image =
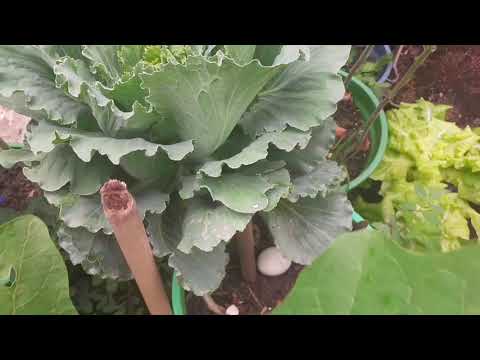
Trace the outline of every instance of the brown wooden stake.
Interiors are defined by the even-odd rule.
[[[244,230],[243,232],[236,234],[236,239],[237,247],[240,259],[242,276],[243,276],[244,280],[252,284],[256,282],[257,268],[256,270],[255,242],[252,223],[250,222]]]
[[[102,188],[100,192],[104,212],[113,229],[116,239],[137,283],[146,305],[152,315],[171,315],[172,313],[169,300],[166,294],[161,276],[156,264],[154,257],[144,226],[143,222],[139,215],[135,200],[128,190],[126,184],[117,180],[109,180]]]

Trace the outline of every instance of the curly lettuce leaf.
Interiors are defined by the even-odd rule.
[[[387,113],[390,133],[389,147],[382,162],[370,178],[382,182],[380,193],[383,197],[382,201],[376,204],[369,204],[362,200],[356,202],[357,209],[370,220],[377,220],[381,216],[383,221],[396,226],[402,240],[408,247],[430,251],[451,251],[459,248],[468,242],[472,235],[478,239],[478,229],[473,226],[475,233],[471,234],[469,223],[477,223],[479,215],[465,200],[479,204],[478,191],[478,175],[475,164],[478,159],[478,149],[480,145],[480,137],[469,128],[461,129],[454,124],[446,121],[446,112],[451,107],[444,105],[435,105],[422,99],[414,104],[401,104],[399,109],[391,110]],[[459,192],[448,192],[447,185],[454,185]]]

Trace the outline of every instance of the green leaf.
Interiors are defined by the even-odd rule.
[[[132,111],[134,103],[138,102],[145,107],[149,107],[146,103],[145,98],[148,94],[146,90],[141,87],[141,79],[136,75],[124,81],[121,81],[115,84],[112,89],[103,89],[106,96],[114,100],[117,106],[124,111]]]
[[[327,118],[335,113],[337,103],[343,98],[345,90],[342,80],[337,73],[346,62],[351,46],[325,45],[312,46],[309,61],[297,61],[292,63],[263,89],[255,102],[243,117],[241,123],[242,128],[253,137],[263,133],[285,129],[287,125],[305,131],[315,126],[321,125]]]
[[[325,197],[327,193],[339,187],[346,178],[346,172],[334,161],[325,160],[317,165],[317,168],[311,172],[294,178],[292,182],[292,190],[289,196],[289,201],[294,202],[298,201],[298,199],[307,197],[314,198],[319,194]]]
[[[176,248],[182,238],[182,233],[179,228],[176,216],[177,211],[167,212],[161,215],[150,215],[147,220],[149,225],[148,229],[155,255],[161,257],[169,255],[168,264],[175,269],[176,276],[180,277],[182,285],[185,289],[192,291],[195,295],[200,296],[210,293],[218,288],[225,275],[225,268],[228,262],[229,257],[225,250],[225,243],[221,242],[211,251],[205,252],[193,247],[188,255]]]
[[[78,101],[88,105],[99,127],[104,133],[113,137],[126,122],[131,115],[118,109],[113,100],[105,96],[104,93],[108,94],[109,90],[96,80],[85,62],[79,59],[74,59],[66,57],[56,63],[54,68],[55,78],[57,87],[62,88],[71,96],[78,99]]]
[[[131,176],[137,179],[145,181],[150,181],[155,179],[159,180],[161,184],[160,187],[164,188],[174,180],[178,169],[178,164],[170,159],[164,154],[160,152],[151,157],[145,156],[144,152],[138,151],[125,155],[120,161],[120,166]]]
[[[19,162],[23,162],[38,161],[43,155],[34,155],[31,151],[23,149],[10,149],[8,150],[0,150],[0,166],[4,168],[9,169]]]
[[[337,193],[330,193],[326,197],[308,198],[303,198],[294,203],[282,199],[274,210],[260,214],[270,229],[275,243],[284,256],[297,263],[306,265],[310,264],[328,248],[340,234],[350,230],[352,225],[351,218],[353,210],[345,194]]]
[[[134,102],[132,111],[133,113],[126,121],[122,127],[118,130],[117,135],[118,138],[130,138],[141,137],[152,142],[163,144],[164,143],[172,144],[176,142],[177,136],[172,122],[163,115],[155,111],[151,105],[149,108],[145,107],[139,102]]]
[[[63,249],[68,253],[70,259],[74,265],[81,264],[83,269],[90,275],[97,275],[103,278],[126,280],[132,279],[132,275],[114,235],[107,235],[102,232],[93,233],[83,228],[72,229],[62,225],[57,232],[59,245]]]
[[[229,259],[228,253],[226,252],[224,243],[220,243],[215,249],[209,252],[204,252],[199,250],[193,249],[191,254],[187,254],[177,251],[172,254],[169,258],[168,263],[175,270],[175,274],[179,277],[183,287],[188,291],[192,291],[195,295],[200,296],[210,293],[217,289],[225,276],[225,269]]]
[[[70,190],[73,194],[84,195],[90,195],[96,193],[101,187],[110,177],[114,170],[114,166],[103,156],[97,154],[92,158],[90,162],[83,162],[77,157],[69,146],[61,144],[57,146],[40,160],[39,164],[23,170],[25,175],[29,180],[38,184],[43,190],[51,192],[57,191],[70,182]]]
[[[243,65],[249,62],[253,59],[255,51],[256,45],[225,45],[226,55],[234,59],[237,64]]]
[[[480,281],[477,275],[480,269],[478,258],[480,254],[480,247],[477,245],[444,254],[421,254],[403,249],[384,232],[370,229],[347,234],[338,239],[332,247],[309,268],[305,269],[297,281],[295,288],[285,301],[274,313],[279,314],[422,314],[433,315],[476,314],[480,313]]]
[[[83,227],[94,234],[102,229],[105,234],[113,234],[112,228],[105,216],[103,210],[100,197],[98,194],[91,196],[77,196],[63,191],[59,191],[54,193],[44,192],[45,197],[49,203],[59,208],[60,210],[59,218],[70,228],[75,228]],[[155,189],[148,189],[134,194],[138,210],[143,220],[147,212],[156,213],[162,213],[165,209],[169,196]]]
[[[97,74],[98,77],[105,80],[107,85],[114,83],[120,78],[121,72],[121,68],[118,59],[117,53],[121,46],[119,45],[82,45],[82,53],[90,62],[90,68],[92,73]]]
[[[273,188],[267,191],[266,195],[268,199],[268,206],[263,211],[267,212],[272,210],[276,208],[280,200],[287,197],[291,190],[291,180],[289,172],[285,169],[279,169],[272,172],[267,173],[262,175],[268,182],[273,185]]]
[[[24,45],[0,45],[0,95],[7,99],[21,92],[26,103],[16,102],[19,107],[11,109],[20,113],[25,108],[35,112],[44,112],[46,118],[61,124],[71,124],[82,118],[93,120],[89,108],[68,96],[62,89],[56,87],[55,78],[53,67],[56,59],[50,57],[40,46]],[[1,104],[7,106],[16,104],[9,102]]]
[[[295,149],[289,152],[283,151],[271,151],[269,157],[270,160],[277,160],[286,161],[288,169],[297,175],[302,175],[310,173],[315,170],[318,166],[326,160],[329,151],[335,142],[336,123],[331,117],[325,120],[323,125],[313,128],[311,132],[311,139],[306,147],[302,149]]]
[[[38,218],[29,215],[20,217],[0,226],[0,273],[4,273],[4,269],[10,269],[9,275],[13,276],[7,284],[0,285],[0,314],[7,315],[72,315],[77,314],[69,296],[68,273],[62,257],[55,245],[50,238],[47,227]]]
[[[38,45],[44,52],[49,54],[53,59],[58,59],[62,57],[67,56],[77,59],[82,58],[81,49],[81,45]]]
[[[126,74],[129,75],[133,72],[135,72],[135,69],[139,63],[143,60],[143,58],[145,51],[145,45],[121,45],[117,52],[118,62],[122,68],[124,77]]]
[[[260,60],[261,63],[266,66],[275,66],[281,64],[288,64],[297,61],[298,59],[303,60],[308,60],[310,56],[310,48],[306,45],[256,45],[255,58]]]
[[[246,226],[252,218],[252,214],[244,214],[233,211],[222,205],[218,205],[207,199],[198,197],[184,201],[178,201],[169,207],[165,216],[166,219],[176,219],[174,224],[172,220],[171,226],[178,230],[180,239],[175,248],[186,254],[191,253],[194,247],[200,250],[208,252],[211,251],[223,241],[228,242],[237,231],[243,231]]]
[[[218,177],[221,175],[223,165],[227,165],[230,169],[236,169],[242,166],[253,164],[260,160],[265,159],[268,155],[268,149],[270,144],[274,145],[279,149],[287,151],[291,151],[297,147],[301,149],[305,148],[309,142],[311,134],[293,129],[288,129],[284,131],[268,133],[261,136],[244,148],[237,154],[225,160],[213,161],[206,162],[199,171],[211,177]]]
[[[103,134],[90,132],[69,128],[55,126],[45,123],[40,123],[37,127],[32,130],[32,136],[29,140],[30,147],[34,153],[41,152],[49,152],[53,150],[55,146],[54,141],[58,138],[68,142],[77,156],[84,162],[90,162],[94,153],[96,152],[102,155],[106,155],[113,164],[118,165],[122,157],[130,153],[137,151],[144,151],[146,156],[154,156],[160,149],[166,153],[170,159],[177,161],[181,160],[188,154],[193,151],[192,141],[186,141],[171,145],[164,145],[152,143],[139,138],[131,139],[118,139],[105,136]]]
[[[150,95],[147,99],[159,113],[165,114],[175,121],[177,132],[182,140],[194,140],[195,150],[192,156],[195,160],[200,160],[211,154],[224,143],[249,105],[261,89],[278,71],[280,67],[264,67],[254,61],[242,67],[227,58],[217,57],[217,62],[212,62],[201,56],[189,56],[185,65],[168,64],[162,67],[160,71],[156,71],[150,74],[143,74],[144,87],[149,90]]]
[[[254,175],[250,176],[234,173],[230,174],[226,174],[218,178],[199,176],[195,178],[189,178],[180,194],[184,199],[193,197],[194,193],[202,189],[207,189],[214,201],[219,201],[232,210],[242,213],[253,213],[265,209],[268,205],[268,197],[265,195],[267,191],[273,188],[273,185],[267,182],[263,177]]]

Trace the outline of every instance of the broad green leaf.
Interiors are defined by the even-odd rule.
[[[57,146],[50,152],[43,157],[38,164],[28,168],[24,168],[24,174],[29,180],[38,184],[43,190],[51,192],[58,190],[70,182],[70,190],[73,194],[84,195],[90,195],[96,193],[101,187],[110,177],[114,170],[114,166],[103,156],[97,154],[92,158],[90,162],[84,162],[78,158],[69,146],[63,144]]]
[[[92,120],[92,115],[88,107],[65,94],[63,90],[56,87],[55,76],[53,69],[55,60],[48,56],[40,46],[14,45],[0,45],[0,95],[4,98],[16,97],[18,92],[23,93],[26,104],[17,101],[18,108],[11,108],[20,113],[25,108],[35,112],[45,112],[47,118],[60,124],[71,124],[82,118]],[[4,106],[11,106],[16,104],[8,101]]]
[[[84,61],[79,59],[74,59],[66,57],[56,63],[54,68],[55,78],[57,87],[62,88],[71,96],[78,99],[78,101],[88,105],[99,127],[103,133],[113,137],[117,133],[120,128],[124,126],[131,113],[121,111],[115,104],[113,100],[105,96],[104,93],[108,93],[109,89],[104,87],[101,83],[97,81]]]
[[[246,64],[252,60],[255,52],[256,45],[225,45],[226,55],[234,59],[237,64],[242,65]]]
[[[337,189],[346,178],[346,172],[334,161],[326,160],[322,162],[319,162],[315,170],[307,174],[293,178],[292,183],[292,190],[288,198],[292,202],[296,202],[299,198],[303,198],[307,197],[314,198],[318,195],[325,196],[329,192],[335,189]]]
[[[154,110],[151,105],[148,109],[138,102],[134,102],[132,111],[133,113],[126,121],[122,127],[118,130],[117,134],[119,138],[132,138],[141,137],[152,142],[161,144],[166,143],[171,144],[177,142],[177,137],[174,126],[171,121],[164,115],[160,114]]]
[[[200,250],[208,252],[211,251],[223,241],[228,242],[238,230],[242,232],[251,219],[252,214],[244,214],[236,212],[222,205],[215,204],[209,199],[198,197],[183,201],[178,201],[169,208],[168,213],[165,217],[171,219],[175,218],[175,224],[171,224],[179,233],[180,240],[176,246],[176,249],[184,253],[191,253],[194,247]]]
[[[288,64],[300,59],[302,60],[304,58],[308,61],[310,54],[310,48],[306,45],[257,45],[255,50],[255,58],[260,60],[263,65],[268,66],[282,64]]]
[[[110,98],[114,100],[115,104],[122,110],[126,112],[132,111],[134,103],[138,102],[147,108],[148,106],[145,101],[145,98],[148,94],[146,90],[141,87],[141,81],[139,77],[135,75],[124,81],[120,81],[114,85],[112,89],[104,89],[104,93]]]
[[[37,127],[32,130],[32,136],[29,140],[29,144],[33,153],[42,152],[51,152],[55,146],[54,141],[58,138],[68,142],[77,156],[84,162],[91,162],[93,155],[96,152],[102,155],[106,155],[113,164],[118,165],[122,157],[130,153],[137,151],[144,151],[146,156],[154,156],[160,149],[166,153],[170,159],[177,161],[181,160],[188,154],[193,151],[192,141],[186,141],[171,145],[164,145],[152,143],[139,138],[131,139],[118,139],[104,136],[103,134],[90,132],[69,128],[55,126],[45,123],[40,123]]]
[[[200,296],[210,293],[217,289],[225,276],[225,269],[229,259],[225,243],[220,243],[216,248],[209,252],[204,252],[193,248],[191,254],[185,254],[179,251],[175,251],[169,258],[168,263],[175,271],[176,275],[181,277],[182,286],[188,291],[192,291],[195,295]]]
[[[258,93],[273,76],[279,71],[280,67],[264,67],[255,61],[243,66],[238,65],[228,58],[217,57],[217,62],[212,62],[200,56],[189,56],[185,66],[181,65],[167,64],[158,71],[143,75],[144,87],[149,90],[150,95],[147,99],[159,113],[165,114],[175,121],[178,134],[183,141],[193,139],[195,144],[194,159],[200,160],[211,154],[224,143],[247,108]]]
[[[6,108],[14,110],[17,113],[29,117],[38,121],[43,120],[47,120],[48,116],[45,110],[34,110],[30,109],[27,100],[26,96],[22,91],[18,91],[7,97],[0,95],[0,104]]]
[[[103,229],[103,233],[110,234],[114,233],[111,226],[105,216],[99,195],[87,196],[80,196],[74,195],[62,190],[63,191],[51,192],[44,192],[44,196],[50,204],[59,208],[59,219],[65,223],[69,228],[75,228],[84,227],[90,232],[95,233]]]
[[[137,179],[147,181],[158,179],[161,183],[160,187],[162,188],[171,183],[175,179],[178,169],[178,164],[170,159],[164,154],[160,152],[151,157],[145,156],[144,152],[138,151],[125,155],[120,161],[120,166],[131,176]]]
[[[62,257],[49,235],[47,227],[36,217],[30,215],[17,218],[0,226],[0,274],[4,274],[7,269],[12,277],[8,283],[0,284],[0,314],[7,315],[72,315],[77,314],[69,295],[68,273]]]
[[[49,203],[59,208],[60,210],[59,218],[70,228],[76,228],[83,227],[94,234],[102,229],[105,234],[112,234],[113,231],[111,226],[104,214],[99,194],[88,196],[77,196],[65,191],[52,192],[44,192],[46,198]],[[155,189],[148,189],[134,194],[138,210],[143,220],[147,212],[155,213],[159,214],[165,210],[169,196]]]
[[[138,65],[141,65],[145,51],[145,45],[121,45],[117,52],[118,63],[122,69],[123,75],[122,77],[129,76],[134,73]]]
[[[279,202],[282,198],[286,198],[290,192],[291,188],[291,180],[289,172],[285,169],[279,169],[262,175],[268,182],[274,186],[274,187],[266,192],[266,195],[268,199],[268,206],[263,211],[267,212],[275,209]]]
[[[480,280],[477,275],[480,270],[478,259],[480,255],[480,247],[475,245],[445,254],[422,254],[403,249],[385,232],[371,229],[346,234],[339,238],[331,248],[310,267],[305,269],[300,276],[292,292],[274,313],[279,314],[420,314],[431,315],[480,314]]]
[[[311,132],[311,139],[307,146],[303,149],[295,149],[289,152],[283,151],[271,151],[269,155],[269,159],[274,160],[281,160],[286,162],[289,170],[298,175],[302,175],[310,173],[316,169],[318,165],[326,160],[329,151],[335,142],[335,137],[336,123],[332,118],[328,118],[323,125],[313,128]]]
[[[211,251],[205,252],[193,247],[189,255],[177,249],[177,246],[182,239],[182,231],[180,227],[176,216],[177,210],[172,211],[168,210],[165,214],[159,215],[151,215],[147,218],[148,224],[148,230],[155,255],[161,257],[169,255],[168,264],[175,269],[177,276],[181,278],[182,286],[186,289],[192,291],[195,295],[200,296],[210,293],[218,288],[225,275],[225,268],[228,262],[229,257],[225,250],[225,243],[221,242]]]
[[[57,232],[59,245],[68,253],[70,259],[74,265],[81,264],[83,269],[90,275],[97,275],[103,278],[126,280],[132,279],[132,275],[114,235],[107,235],[102,232],[92,233],[83,228],[72,229],[62,225]]]
[[[77,59],[82,58],[81,45],[39,45],[38,47],[42,49],[43,51],[47,53],[54,59],[58,59],[62,57],[67,56]]]
[[[8,150],[0,150],[0,166],[4,168],[9,169],[19,162],[26,162],[37,161],[43,157],[42,155],[34,155],[31,151],[23,149],[10,149]]]
[[[271,231],[275,243],[285,257],[299,264],[309,265],[329,247],[339,235],[350,230],[352,225],[351,218],[353,212],[352,207],[344,193],[331,193],[324,197],[319,196],[315,199],[309,198],[303,198],[294,203],[281,199],[276,208],[268,212],[262,212],[261,215]]]
[[[279,149],[286,151],[291,151],[297,147],[301,149],[305,148],[309,142],[311,134],[306,132],[302,132],[295,129],[288,129],[284,131],[268,133],[261,136],[247,146],[237,154],[225,160],[214,161],[210,161],[204,164],[199,171],[211,177],[218,177],[221,175],[223,165],[227,165],[230,169],[236,169],[242,166],[253,164],[260,160],[265,159],[268,155],[268,149],[270,144],[274,145]]]
[[[275,186],[266,181],[263,177],[254,175],[250,176],[232,173],[233,174],[226,174],[218,178],[202,176],[188,179],[194,182],[187,183],[180,193],[183,198],[191,198],[195,192],[201,189],[207,189],[214,201],[219,201],[229,208],[237,212],[251,214],[264,209],[268,206],[268,197],[264,194]]]
[[[121,46],[122,45],[82,45],[82,53],[90,62],[90,68],[92,73],[97,74],[97,77],[105,81],[107,86],[116,82],[121,77],[121,68],[118,59],[117,53]]]
[[[337,73],[346,62],[351,46],[335,45],[319,45],[311,48],[310,59],[306,61],[297,61],[292,63],[263,89],[254,103],[242,119],[241,124],[245,131],[253,137],[261,133],[281,130],[289,126],[305,131],[322,124],[327,118],[335,113],[337,104],[343,97],[345,91],[342,79]]]

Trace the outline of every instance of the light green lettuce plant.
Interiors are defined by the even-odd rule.
[[[439,250],[448,251],[457,249],[470,240],[469,221],[475,231],[477,238],[480,234],[480,214],[473,209],[470,203],[480,204],[479,192],[480,182],[480,136],[469,128],[461,129],[453,123],[446,121],[446,112],[451,107],[444,105],[435,105],[422,99],[413,104],[401,104],[400,108],[387,111],[390,135],[388,148],[382,163],[370,178],[382,182],[380,193],[384,198],[380,203],[370,204],[359,198],[356,202],[356,209],[371,221],[381,221],[398,226],[401,238],[411,247],[429,250]],[[459,191],[454,193],[448,188],[448,184],[454,185]]]
[[[74,264],[81,264],[87,273],[115,279],[128,279],[132,277],[112,234],[112,228],[104,216],[98,191],[106,179],[117,178],[127,183],[147,224],[155,256],[165,257],[185,287],[199,296],[217,289],[223,278],[228,257],[225,246],[235,233],[243,230],[255,214],[259,214],[269,227],[276,244],[289,259],[302,264],[309,264],[326,250],[337,236],[351,228],[352,206],[337,186],[345,179],[344,171],[335,163],[325,158],[335,138],[335,124],[331,117],[344,94],[344,87],[338,72],[348,58],[350,46],[236,45],[49,45],[11,46],[1,45],[0,50],[0,103],[34,119],[24,150],[0,151],[0,166],[10,166],[17,162],[25,163],[24,174],[43,189],[46,199],[59,210],[58,242]]]

